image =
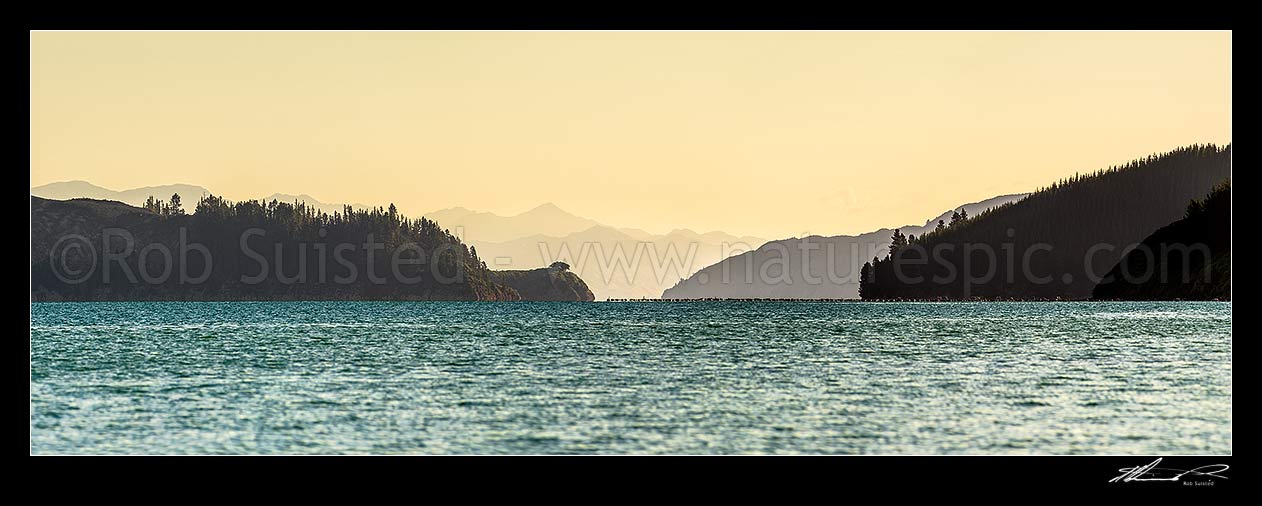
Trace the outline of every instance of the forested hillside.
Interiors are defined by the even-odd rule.
[[[1188,205],[1185,218],[1160,229],[1143,241],[1140,246],[1126,255],[1093,290],[1093,298],[1115,300],[1231,300],[1231,188],[1229,182],[1219,186],[1206,198],[1193,201]]]
[[[1134,245],[1159,228],[1183,217],[1188,201],[1199,198],[1230,177],[1231,146],[1195,145],[1061,180],[1022,199],[913,238],[895,231],[888,253],[864,266],[860,290],[864,299],[1056,299],[1088,299],[1097,281],[1117,263],[1126,247]]]
[[[150,198],[142,210],[116,202],[85,200],[55,201],[32,197],[32,299],[39,300],[515,300],[522,297],[513,287],[497,281],[477,253],[431,219],[406,219],[392,206],[367,210],[349,208],[329,215],[303,203],[249,201],[231,202],[209,194],[198,201],[195,214],[185,214],[177,195],[166,201]],[[565,298],[540,292],[552,299]]]

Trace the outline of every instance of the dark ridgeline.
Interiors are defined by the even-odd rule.
[[[1092,298],[1111,300],[1231,300],[1231,187],[1229,181],[1218,186],[1206,198],[1193,201],[1189,204],[1184,218],[1158,230],[1144,240],[1139,247],[1127,254],[1094,289]]]
[[[1203,196],[1230,176],[1231,146],[1195,145],[1059,181],[1017,202],[995,208],[971,218],[964,216],[918,238],[895,238],[890,254],[867,263],[861,276],[860,293],[864,299],[1084,299],[1090,297],[1096,282],[1118,262],[1125,249],[1162,227],[1182,217],[1189,201]],[[1025,274],[1022,263],[1028,252],[1030,276]],[[1093,251],[1089,276],[1087,262],[1088,252]],[[982,280],[990,269],[995,269],[992,279]],[[984,247],[995,254],[993,259],[980,249]],[[895,275],[896,263],[902,276]],[[1050,246],[1050,251],[1035,245]]]
[[[32,299],[37,300],[521,300],[520,290],[549,296],[549,300],[584,300],[556,295],[532,284],[536,280],[512,276],[499,280],[474,251],[434,221],[423,218],[412,220],[399,214],[394,206],[359,211],[346,206],[343,212],[328,214],[304,203],[251,201],[231,202],[209,194],[201,198],[194,214],[184,214],[177,196],[167,202],[150,198],[143,209],[116,202],[85,199],[58,201],[32,197]],[[104,261],[103,229],[119,228],[134,236],[133,248],[118,261]],[[83,237],[97,254],[94,268],[91,258],[57,243],[73,233]],[[205,272],[205,255],[189,247],[181,254],[181,244],[198,244],[211,254],[212,267],[207,278],[192,283]],[[169,262],[156,249],[148,253],[143,271],[140,264],[141,253],[150,244],[161,244],[172,254]],[[65,282],[57,273],[92,272],[83,282]],[[108,251],[122,254],[126,240],[113,238]],[[368,242],[383,244],[372,248],[370,277]],[[399,247],[411,243],[425,253]],[[570,283],[587,286],[572,273]],[[397,250],[404,262],[391,261]],[[171,271],[163,280],[162,273],[169,263]],[[422,263],[406,262],[424,257]],[[267,277],[252,282],[262,273]],[[268,263],[264,271],[260,258]],[[247,234],[253,228],[262,232]]]

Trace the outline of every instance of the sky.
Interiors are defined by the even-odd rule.
[[[170,183],[200,184],[233,199],[307,193],[324,202],[393,203],[410,215],[456,206],[510,215],[547,202],[606,224],[662,232],[679,228],[775,238],[854,233],[918,223],[953,207],[1003,194],[1032,191],[1054,180],[1194,143],[1231,142],[1231,32],[495,32],[453,32],[31,32],[30,37],[30,184],[82,179],[115,190]]]

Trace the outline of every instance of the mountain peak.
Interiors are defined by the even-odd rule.
[[[57,189],[86,191],[90,190],[103,191],[107,192],[114,191],[93,184],[87,181],[81,180],[71,180],[69,181],[62,181],[50,183],[32,188],[33,192],[45,191]]]
[[[520,214],[519,216],[560,216],[577,218],[577,216],[562,209],[550,202],[546,202],[527,211]]]
[[[551,202],[546,202],[526,212],[539,212],[543,211],[554,212],[565,212],[557,206]]]

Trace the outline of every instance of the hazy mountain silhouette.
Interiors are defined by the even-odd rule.
[[[864,299],[964,299],[968,298],[1081,299],[1089,297],[1096,281],[1117,263],[1125,250],[1159,229],[1184,216],[1189,200],[1200,198],[1231,176],[1231,146],[1195,145],[1059,181],[1022,200],[975,216],[938,232],[900,240],[904,245],[879,255],[861,289]]]
[[[476,211],[460,207],[456,207],[425,213],[425,217],[442,223],[455,234],[471,241],[490,242],[499,242],[508,241],[536,234],[552,236],[561,236],[591,228],[600,224],[593,220],[577,216],[563,210],[551,203],[545,203],[525,212],[510,216],[503,216],[493,213]]]
[[[468,241],[492,268],[534,268],[548,265],[555,261],[565,261],[585,280],[597,298],[657,298],[664,289],[703,266],[710,265],[730,255],[750,250],[762,244],[764,239],[753,237],[739,237],[721,232],[698,233],[687,229],[678,229],[665,234],[657,235],[638,230],[598,225],[559,237],[538,234],[503,242]]]
[[[812,236],[768,242],[755,250],[724,259],[703,269],[662,292],[660,297],[679,299],[710,298],[858,298],[859,268],[864,261],[888,249],[893,229],[881,229],[856,236]],[[987,209],[1019,200],[1028,194],[1013,194],[1000,196],[960,206],[926,222],[921,226],[907,226],[900,229],[918,235],[933,229],[939,220],[949,220],[953,212],[965,211],[969,214],[978,214]],[[803,254],[807,259],[803,269]]]
[[[80,198],[115,201],[138,207],[143,205],[148,196],[163,199],[168,199],[174,194],[179,193],[185,202],[196,202],[202,195],[211,194],[209,190],[201,186],[186,184],[172,184],[142,187],[119,191],[112,190],[97,186],[85,181],[77,181],[56,182],[31,188],[31,195],[54,200],[67,200]]]
[[[142,207],[149,196],[165,200],[178,193],[185,202],[194,203],[202,196],[212,194],[210,190],[201,186],[185,184],[174,184],[150,186],[117,191],[101,187],[85,181],[73,181],[57,182],[31,188],[31,195],[52,200],[89,199],[115,201],[138,207]],[[264,202],[274,200],[291,204],[301,202],[329,214],[343,211],[344,204],[322,202],[307,194],[296,195],[280,193],[275,193],[264,198]],[[355,209],[369,209],[365,204],[350,204]]]

